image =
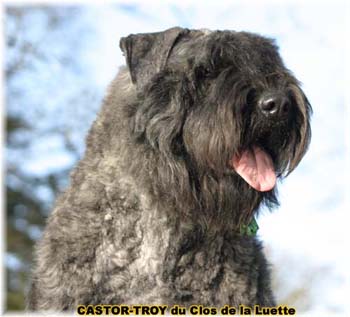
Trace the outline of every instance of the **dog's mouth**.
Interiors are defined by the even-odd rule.
[[[256,190],[263,192],[272,190],[276,184],[277,177],[272,158],[270,154],[265,151],[262,147],[255,145],[243,151],[238,155],[234,155],[230,162],[230,164],[239,175],[252,187]]]

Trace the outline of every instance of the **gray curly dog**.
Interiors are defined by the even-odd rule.
[[[36,259],[28,302],[28,310],[75,310],[78,304],[158,304],[187,306],[194,304],[222,306],[255,305],[270,306],[275,304],[271,288],[269,268],[260,243],[255,234],[257,229],[255,219],[261,206],[265,205],[271,208],[277,205],[276,181],[292,172],[305,154],[311,137],[310,124],[311,107],[298,82],[284,65],[272,40],[252,33],[227,31],[192,30],[175,27],[162,32],[130,35],[121,39],[120,46],[126,58],[127,67],[122,68],[110,87],[101,110],[88,135],[86,153],[72,173],[70,186],[59,198],[36,250]]]

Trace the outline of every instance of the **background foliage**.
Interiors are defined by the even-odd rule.
[[[74,7],[9,7],[6,12],[6,58],[5,63],[6,85],[7,115],[6,123],[7,131],[6,145],[7,163],[6,187],[7,205],[7,254],[6,261],[8,294],[7,303],[8,310],[20,310],[24,308],[23,292],[28,286],[28,274],[33,261],[33,244],[39,237],[55,197],[66,185],[69,171],[82,153],[84,136],[96,111],[100,98],[97,94],[97,90],[90,81],[86,79],[89,75],[80,59],[80,52],[85,49],[85,35],[89,33],[88,28],[82,28],[76,19],[81,13],[81,9]]]

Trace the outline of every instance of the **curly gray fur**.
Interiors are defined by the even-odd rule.
[[[284,66],[274,43],[269,39],[245,32],[219,31],[214,32],[174,28],[163,32],[132,35],[120,41],[127,63],[110,86],[102,108],[88,135],[86,153],[72,173],[70,186],[59,198],[36,250],[36,261],[28,304],[29,310],[74,310],[78,304],[148,304],[259,305],[268,306],[275,305],[270,283],[269,268],[257,238],[240,235],[238,228],[243,223],[248,223],[263,203],[271,207],[278,204],[275,189],[264,193],[256,191],[241,179],[227,164],[232,155],[258,141],[271,153],[279,177],[285,176],[295,168],[305,153],[310,139],[309,119],[311,108],[296,79]],[[267,122],[259,117],[253,106],[246,112],[247,105],[254,105],[258,96],[268,89],[284,91],[293,101],[293,116],[283,124]]]

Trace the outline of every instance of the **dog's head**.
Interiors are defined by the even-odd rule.
[[[274,193],[276,179],[289,174],[298,164],[307,150],[311,135],[309,122],[311,107],[298,82],[284,65],[272,40],[247,32],[193,30],[173,28],[163,32],[133,35],[121,39],[120,45],[125,55],[132,81],[136,87],[141,101],[133,115],[132,131],[138,140],[163,157],[172,166],[185,166],[192,186],[197,192],[209,191],[214,200],[220,200],[219,188],[225,184],[226,190],[233,192],[239,190],[256,196],[254,209],[264,198],[272,202],[277,202]],[[208,192],[200,199],[207,200]]]

